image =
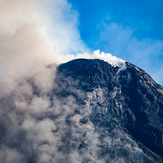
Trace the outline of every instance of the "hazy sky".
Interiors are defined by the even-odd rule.
[[[79,14],[78,25],[80,34],[82,39],[88,46],[92,51],[98,49],[105,52],[108,52],[127,61],[131,62],[143,69],[148,73],[159,83],[163,86],[163,9],[163,0],[136,0],[96,0],[69,0],[70,3],[72,3],[72,8],[76,10]]]

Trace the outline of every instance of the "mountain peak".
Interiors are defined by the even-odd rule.
[[[77,59],[61,65],[58,68],[58,72],[62,74],[63,76],[68,77],[68,76],[73,78],[73,80],[79,81],[76,87],[84,90],[85,91],[92,91],[96,88],[101,88],[104,90],[102,99],[105,99],[105,106],[107,106],[108,110],[101,118],[113,116],[116,120],[125,131],[133,137],[139,142],[143,143],[148,148],[159,155],[163,156],[163,144],[162,140],[163,126],[162,122],[163,122],[162,116],[163,110],[163,96],[162,92],[163,88],[159,85],[153,81],[151,77],[141,69],[126,61],[126,69],[119,71],[119,67],[112,66],[112,65],[102,60],[97,59],[91,60],[81,59]],[[101,108],[103,111],[103,103],[101,103]],[[96,119],[94,119],[92,123],[96,123]]]
[[[108,163],[123,162],[128,163],[133,162],[137,163],[142,162],[146,163],[163,162],[163,144],[162,140],[163,126],[163,88],[152,80],[152,78],[142,70],[130,63],[125,62],[125,69],[121,69],[121,67],[110,64],[100,59],[77,59],[66,63],[62,64],[57,67],[53,65],[47,66],[41,74],[37,74],[32,78],[19,84],[14,91],[10,95],[1,100],[0,105],[0,146],[3,150],[0,156],[4,163],[8,163],[8,159],[6,159],[6,155],[10,152],[9,158],[18,162],[33,163],[64,162],[68,163],[77,162],[101,162]]]

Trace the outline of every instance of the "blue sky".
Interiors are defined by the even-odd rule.
[[[130,62],[145,70],[146,72],[150,74],[155,81],[163,86],[163,0],[123,0],[68,0],[72,4],[72,8],[78,12],[79,16],[79,22],[78,26],[80,34],[82,39],[86,44],[92,51],[99,49],[102,51],[111,53],[111,54]]]

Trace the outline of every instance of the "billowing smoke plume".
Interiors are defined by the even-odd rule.
[[[62,58],[61,54],[63,54],[66,52],[78,52],[84,50],[84,45],[81,40],[77,28],[77,13],[71,9],[71,5],[64,0],[45,1],[33,0],[25,1],[27,0],[1,0],[0,3],[0,69],[1,97],[3,93],[11,92],[9,91],[13,89],[18,80],[24,78],[29,75],[32,75],[38,71],[40,67],[47,65],[50,63],[58,63],[62,62]]]
[[[39,163],[82,162],[104,162],[104,160],[115,162],[125,162],[124,158],[114,157],[121,155],[121,149],[124,149],[128,158],[134,159],[135,155],[139,158],[139,162],[143,157],[143,152],[138,147],[136,143],[123,132],[119,133],[120,137],[116,137],[113,139],[102,130],[103,135],[99,135],[97,130],[94,126],[89,117],[91,113],[91,107],[90,102],[97,100],[100,102],[105,99],[99,99],[102,90],[95,90],[89,94],[74,87],[69,87],[77,84],[71,79],[64,81],[63,77],[58,78],[63,82],[56,82],[56,65],[75,58],[100,58],[110,63],[115,66],[125,69],[125,62],[109,54],[101,53],[97,50],[91,55],[88,48],[84,44],[80,38],[77,26],[78,22],[77,20],[78,16],[77,12],[72,10],[70,4],[65,0],[40,0],[0,0],[0,93],[0,160],[4,163],[28,163],[35,162]],[[109,149],[112,156],[103,154],[103,147]],[[119,132],[116,127],[112,127],[111,134]],[[132,150],[132,156],[128,153]],[[67,93],[69,91],[71,95]]]
[[[48,1],[44,0],[28,0],[30,1],[22,0],[0,0],[0,86],[1,90],[0,97],[11,92],[14,88],[18,82],[18,81],[28,77],[39,71],[40,67],[53,63],[59,64],[75,58],[98,58],[116,63],[116,57],[112,57],[109,53],[106,58],[103,52],[100,56],[99,52],[95,52],[94,55],[88,54],[89,50],[84,44],[80,38],[79,32],[77,27],[78,23],[78,16],[77,12],[71,9],[71,5],[65,0],[52,0]],[[117,62],[120,63],[120,58]],[[77,53],[81,53],[77,55]],[[124,60],[123,63],[124,66]]]

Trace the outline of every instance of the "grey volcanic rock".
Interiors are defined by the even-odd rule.
[[[163,162],[163,143],[162,139],[163,129],[163,88],[152,80],[150,76],[136,66],[126,62],[126,69],[123,70],[118,67],[113,66],[101,60],[96,59],[92,60],[84,59],[77,59],[56,67],[50,64],[47,69],[43,71],[43,74],[37,74],[32,78],[19,84],[13,92],[8,96],[0,100],[0,162],[7,163],[66,163],[148,163]]]
[[[144,147],[143,148],[145,152],[149,149],[158,155],[163,157],[163,143],[162,139],[163,127],[163,88],[159,85],[155,83],[149,75],[139,68],[130,63],[126,62],[126,69],[121,71],[118,70],[118,67],[114,67],[107,63],[101,60],[93,60],[77,59],[79,60],[74,60],[62,65],[58,69],[58,73],[63,75],[65,81],[67,77],[71,77],[74,81],[78,81],[75,87],[83,90],[87,92],[91,92],[95,89],[99,89],[102,90],[101,101],[97,100],[95,104],[91,103],[92,111],[90,118],[95,126],[105,127],[107,128],[110,124],[110,117],[114,120],[116,124],[129,135],[135,139],[138,143],[142,143]]]

